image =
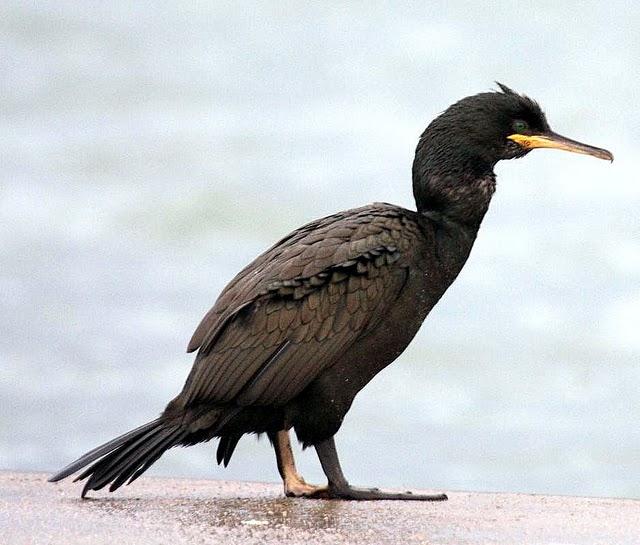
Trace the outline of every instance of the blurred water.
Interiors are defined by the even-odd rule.
[[[638,170],[640,115],[636,106],[640,51],[640,8],[628,2],[450,4],[445,8],[418,3],[334,6],[297,3],[172,3],[161,7],[137,3],[5,2],[0,6],[2,162],[0,196],[0,374],[0,468],[54,470],[95,445],[155,416],[180,388],[193,359],[182,352],[196,324],[234,273],[279,236],[315,217],[380,199],[411,207],[410,166],[417,137],[431,117],[462,96],[487,89],[496,78],[539,99],[556,131],[615,151],[615,164],[553,152],[535,152],[525,159],[498,165],[499,189],[468,264],[406,353],[359,396],[338,437],[345,470],[354,483],[383,485],[640,497],[639,365],[640,245]],[[228,471],[217,469],[211,444],[168,453],[152,470],[161,474],[275,480],[278,474],[268,445],[244,439]],[[300,462],[309,479],[322,479],[314,454],[306,452]]]

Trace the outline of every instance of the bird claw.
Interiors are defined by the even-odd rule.
[[[445,501],[449,498],[444,494],[417,494],[411,491],[401,492],[382,491],[378,488],[360,488],[348,486],[316,487],[320,490],[312,494],[304,494],[302,497],[314,499],[332,499],[352,501],[394,500],[429,501]]]
[[[303,498],[324,499],[328,498],[328,486],[320,486],[307,484],[301,477],[300,480],[286,483],[285,488],[285,494],[287,497],[298,498]]]

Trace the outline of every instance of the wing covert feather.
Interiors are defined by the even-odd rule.
[[[204,402],[225,403],[234,402],[240,405],[284,405],[299,393],[320,373],[335,362],[343,351],[385,316],[387,308],[396,300],[406,281],[408,272],[406,256],[411,250],[412,238],[417,232],[417,225],[404,215],[404,210],[385,204],[376,204],[327,217],[307,225],[284,238],[240,272],[224,290],[213,308],[201,322],[190,343],[190,350],[200,349],[181,396],[187,404]]]

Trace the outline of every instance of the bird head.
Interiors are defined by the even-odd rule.
[[[495,186],[493,169],[498,161],[522,157],[535,148],[553,148],[592,156],[613,161],[613,155],[608,151],[567,138],[552,131],[540,106],[533,100],[512,90],[499,82],[499,91],[487,92],[467,97],[453,104],[429,124],[419,140],[413,167],[414,194],[419,210],[438,210],[459,218],[468,218],[469,223],[478,224],[485,212]]]
[[[423,135],[424,138],[434,134],[433,142],[438,146],[454,147],[469,159],[493,166],[497,161],[522,157],[535,148],[553,148],[592,156],[613,161],[613,155],[608,151],[567,138],[552,131],[542,110],[536,102],[528,97],[517,93],[501,83],[497,83],[500,91],[482,93],[464,98],[451,106],[431,123]]]

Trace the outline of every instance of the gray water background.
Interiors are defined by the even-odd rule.
[[[417,138],[429,120],[458,98],[491,88],[497,79],[540,100],[556,131],[613,150],[615,163],[545,150],[497,166],[498,190],[468,264],[401,358],[377,377],[357,399],[337,439],[347,476],[357,484],[640,497],[640,365],[639,107],[640,10],[634,2],[365,3],[225,2],[170,4],[6,1],[0,7],[1,56],[0,283],[0,467],[27,470],[55,470],[96,445],[156,416],[181,387],[193,359],[183,351],[195,326],[231,276],[272,242],[304,222],[346,208],[382,200],[412,208],[410,167]],[[245,438],[227,471],[215,466],[213,444],[169,451],[150,473],[229,479],[278,480],[268,442]],[[307,451],[299,459],[309,480],[323,480],[313,452]]]

